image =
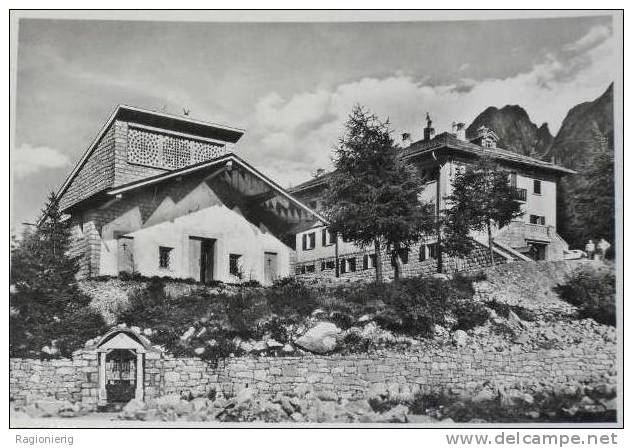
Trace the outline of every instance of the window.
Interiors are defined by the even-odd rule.
[[[333,260],[329,260],[325,262],[325,267],[327,270],[334,269],[335,267],[335,261]]]
[[[533,193],[536,194],[541,194],[541,181],[539,180],[534,180],[533,183]]]
[[[349,272],[355,272],[356,270],[356,259],[354,258],[349,258],[348,260],[347,258],[347,263]]]
[[[311,273],[315,272],[315,265],[313,264],[311,265],[306,265],[306,271],[307,273]]]
[[[305,273],[305,268],[301,266],[297,266],[295,269],[295,274],[297,275],[301,275],[299,274]]]
[[[159,267],[163,269],[169,269],[171,264],[171,256],[173,249],[173,248],[161,246],[159,248]]]
[[[340,273],[342,274],[347,272],[346,267],[347,264],[345,259],[342,259],[340,263]]]
[[[241,278],[242,272],[241,274],[241,269],[239,261],[241,257],[241,255],[237,254],[229,254],[229,273],[234,276]]]
[[[408,264],[409,262],[409,249],[407,248],[400,250],[400,257],[402,261],[403,264]]]
[[[421,245],[419,251],[419,261],[425,261],[427,258],[426,249],[426,245]]]
[[[327,270],[326,269],[326,264],[323,260],[321,263],[321,271]]]
[[[429,244],[428,246],[429,254],[429,258],[437,259],[438,255],[438,247],[437,243],[433,243],[435,244]]]
[[[517,174],[516,172],[512,172],[511,174],[510,172],[510,179],[509,179],[511,188],[512,187],[515,188],[517,187]]]
[[[530,223],[532,224],[545,225],[545,216],[534,215],[530,215]]]
[[[325,228],[321,230],[321,234],[322,244],[323,247],[334,244],[334,238],[332,234],[329,229]]]
[[[302,237],[302,246],[303,250],[309,250],[314,249],[315,246],[316,236],[315,232],[313,232],[308,234],[304,234]]]
[[[376,255],[374,254],[368,254],[363,256],[363,268],[364,270],[371,269],[375,268],[376,264]]]

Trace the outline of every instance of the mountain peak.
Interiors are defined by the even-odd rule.
[[[479,127],[486,126],[495,132],[500,137],[499,146],[524,155],[538,156],[546,151],[553,139],[547,126],[539,128],[531,120],[524,108],[516,105],[505,105],[500,109],[490,106],[477,116],[466,131],[467,138],[474,138]]]

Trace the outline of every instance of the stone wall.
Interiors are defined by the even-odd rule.
[[[172,358],[153,353],[146,355],[144,381],[146,400],[150,403],[159,396],[191,392],[195,396],[207,394],[211,390],[222,391],[224,395],[232,395],[246,387],[254,387],[265,393],[290,392],[300,385],[310,386],[316,391],[332,391],[345,398],[363,398],[372,385],[383,384],[398,391],[429,392],[444,389],[469,392],[475,391],[487,384],[497,388],[514,386],[559,389],[572,382],[597,380],[616,375],[616,345],[593,339],[564,349],[530,350],[517,345],[506,351],[468,347],[438,346],[406,352],[382,352],[373,354],[289,357],[248,357],[228,358],[217,365],[195,358]],[[10,398],[23,406],[28,400],[50,397],[79,401],[88,408],[96,407],[98,382],[96,352],[79,351],[72,360],[53,360],[49,361],[12,359],[10,366]]]
[[[96,352],[85,352],[79,351],[74,353],[73,359],[59,359],[47,360],[10,358],[10,399],[20,405],[28,404],[32,400],[49,398],[74,402],[80,402],[87,408],[96,408],[98,396],[98,361]]]
[[[443,260],[442,272],[448,274],[471,271],[486,268],[491,266],[488,248],[476,242],[476,248],[465,258],[453,257],[443,254]],[[305,280],[333,280],[335,276],[335,270],[327,267],[330,261],[330,266],[335,265],[335,257],[331,256],[304,262],[295,262],[291,264],[291,270],[297,278]],[[429,276],[437,272],[437,259],[431,256],[429,248],[413,248],[409,251],[407,263],[403,264],[402,277]],[[364,269],[364,257],[374,253],[373,249],[339,256],[339,263],[354,258],[356,267],[355,271],[341,272],[337,281],[370,281],[375,279],[375,268]],[[394,268],[391,263],[391,252],[382,251],[382,259],[383,275],[385,279],[394,279]],[[505,264],[507,260],[495,252],[495,264]],[[424,261],[420,255],[420,250],[425,250]],[[306,269],[309,265],[314,267]]]

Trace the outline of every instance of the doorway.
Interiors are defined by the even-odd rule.
[[[536,261],[546,260],[547,256],[547,244],[532,242],[528,242],[529,251],[528,254],[529,257]]]
[[[190,273],[192,278],[203,283],[211,282],[214,278],[215,239],[195,237],[190,237],[189,244],[190,266]]]
[[[117,236],[117,268],[119,274],[123,272],[131,274],[135,272],[134,265],[134,241],[133,237],[125,236]]]
[[[271,252],[265,252],[264,269],[264,279],[267,284],[271,284],[277,279],[278,275],[278,270],[277,253]]]
[[[135,398],[136,384],[136,380],[137,376],[136,371],[137,367],[136,363],[137,359],[136,353],[131,350],[125,349],[115,349],[106,354],[106,382],[105,386],[107,395],[107,402],[114,404],[124,404]]]

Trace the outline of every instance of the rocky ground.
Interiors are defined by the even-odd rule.
[[[604,377],[591,383],[580,383],[570,378],[564,388],[555,391],[545,387],[537,389],[501,389],[484,384],[469,395],[454,395],[443,390],[433,394],[399,394],[379,386],[368,392],[364,400],[347,400],[331,392],[316,392],[308,387],[300,387],[291,394],[263,395],[252,389],[245,389],[233,397],[217,395],[198,397],[171,395],[162,397],[151,407],[133,400],[116,414],[100,414],[110,423],[151,425],[160,422],[210,425],[237,422],[301,423],[395,423],[440,424],[506,422],[615,422],[617,409],[616,388],[617,378],[614,370]],[[341,330],[323,310],[317,309],[302,323],[287,329],[292,336],[292,343],[280,343],[269,333],[260,340],[233,340],[242,354],[276,356],[339,353],[404,350],[413,353],[424,353],[456,346],[483,352],[513,353],[555,349],[570,349],[583,342],[616,345],[618,333],[614,327],[599,324],[591,319],[577,320],[574,307],[558,299],[552,288],[564,278],[564,269],[571,270],[570,265],[554,267],[546,275],[531,264],[523,271],[504,272],[505,267],[499,267],[488,274],[487,279],[474,284],[475,298],[488,307],[489,318],[486,324],[467,331],[452,331],[436,325],[434,337],[425,339],[396,335],[379,327],[369,315],[361,317],[346,330]],[[11,422],[23,422],[26,427],[47,421],[71,426],[96,419],[75,403],[41,400],[19,409],[12,407]],[[195,322],[181,337],[182,343],[202,337],[208,322],[201,320]],[[152,328],[134,328],[151,339]],[[202,346],[196,349],[201,356],[206,348]],[[526,285],[533,285],[527,292]]]
[[[391,395],[387,388],[376,387],[368,392],[369,399],[355,400],[342,399],[333,392],[316,392],[307,387],[298,387],[293,394],[260,395],[255,388],[244,389],[234,397],[185,397],[170,395],[159,398],[152,406],[133,400],[117,413],[88,413],[75,403],[50,400],[40,400],[21,409],[11,408],[12,426],[82,426],[106,421],[115,426],[117,422],[136,421],[138,425],[153,424],[157,422],[215,424],[255,422],[276,423],[385,423],[440,424],[505,422],[509,423],[560,422],[615,422],[617,405],[615,385],[604,383],[592,386],[578,384],[558,393],[536,393],[514,389],[494,392],[485,388],[473,397],[432,395],[403,397]]]

